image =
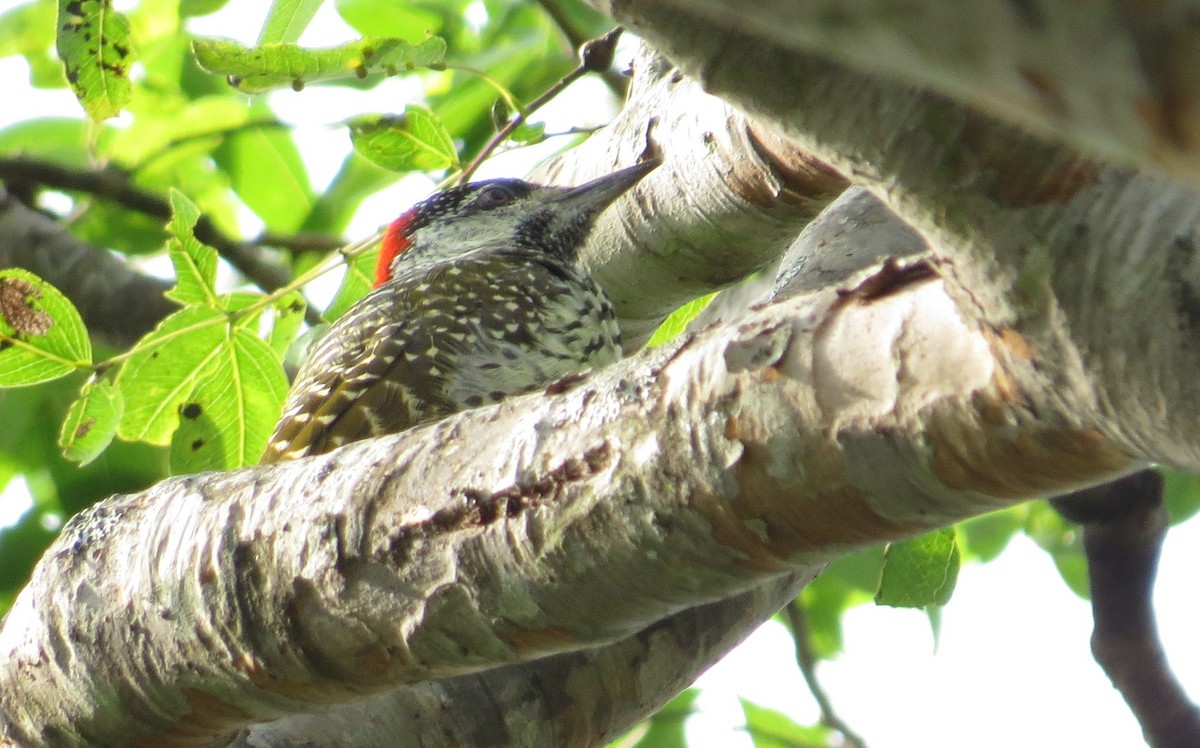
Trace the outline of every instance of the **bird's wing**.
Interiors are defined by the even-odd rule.
[[[444,395],[444,376],[454,366],[449,352],[438,348],[437,339],[446,334],[440,317],[429,315],[423,301],[440,297],[444,273],[433,272],[424,283],[401,287],[379,287],[363,298],[334,323],[312,351],[297,376],[261,462],[274,462],[327,452],[349,442],[379,434],[397,432],[452,411],[452,405]]]
[[[472,312],[472,331],[462,343],[450,343],[457,360],[472,362],[470,366],[456,366],[447,377],[445,394],[461,408],[478,406],[541,387],[589,368],[600,368],[617,358],[619,331],[606,300],[585,276],[554,264],[535,261],[515,262],[497,262],[487,274],[489,299]],[[599,339],[593,348],[592,335]]]

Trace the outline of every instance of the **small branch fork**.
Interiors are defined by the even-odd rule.
[[[521,111],[514,113],[507,122],[484,146],[463,170],[457,181],[460,185],[466,183],[482,164],[516,129],[527,121],[528,117],[554,98],[574,82],[589,72],[604,72],[611,66],[617,42],[623,30],[620,26],[606,34],[583,44],[580,50],[580,61],[577,67],[551,86]]]
[[[1056,498],[1051,503],[1067,519],[1081,523],[1091,591],[1094,623],[1091,646],[1096,660],[1129,705],[1152,748],[1186,748],[1200,745],[1200,710],[1191,702],[1169,667],[1158,633],[1152,602],[1153,586],[1168,519],[1163,499],[1163,478],[1157,471],[1145,470],[1113,482]]]

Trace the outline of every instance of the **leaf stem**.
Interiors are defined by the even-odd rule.
[[[33,346],[24,341],[19,338],[2,333],[0,333],[0,341],[12,346],[35,353],[38,357],[56,362],[72,368],[76,370],[91,370],[92,367],[91,362],[77,360],[73,361],[57,355],[44,349]]]
[[[218,324],[232,324],[245,317],[255,313],[337,267],[343,261],[348,262],[372,247],[381,237],[381,232],[376,232],[370,236],[353,243],[341,249],[285,285],[264,295],[252,303],[238,309],[228,311],[224,317],[209,319],[174,331],[158,338],[148,345],[140,344],[96,364],[85,364],[81,367],[99,373],[131,357],[134,353],[157,347],[183,335]]]

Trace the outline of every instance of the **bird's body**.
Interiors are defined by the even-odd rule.
[[[642,164],[574,189],[543,187],[511,179],[470,185],[437,195],[405,214],[390,227],[381,252],[378,285],[331,326],[301,368],[261,462],[272,462],[325,452],[357,439],[398,431],[546,385],[565,376],[610,364],[620,356],[620,334],[611,301],[577,262],[577,254],[597,213],[654,167]]]

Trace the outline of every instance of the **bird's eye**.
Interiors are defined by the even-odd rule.
[[[480,191],[473,204],[474,209],[486,210],[510,204],[516,200],[518,196],[515,190],[504,184],[495,184],[485,187]]]

